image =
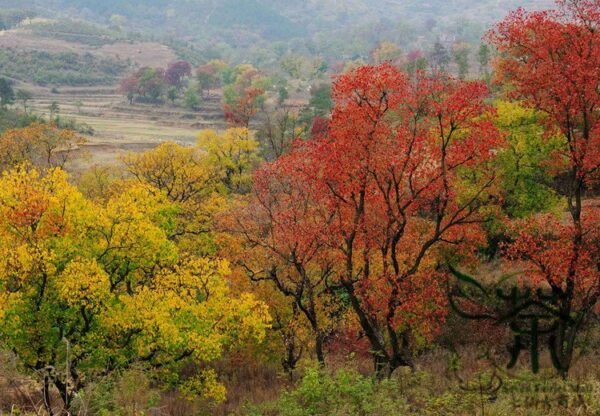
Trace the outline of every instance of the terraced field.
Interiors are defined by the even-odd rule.
[[[144,150],[153,147],[164,141],[171,140],[183,144],[192,144],[198,131],[209,128],[219,130],[226,127],[220,103],[220,97],[216,95],[205,100],[197,111],[191,111],[168,104],[164,105],[139,104],[129,105],[123,97],[117,94],[114,87],[92,88],[65,88],[54,94],[44,89],[38,89],[30,106],[33,111],[48,116],[51,103],[56,102],[59,106],[60,117],[74,119],[78,122],[93,127],[94,135],[86,135],[88,142],[84,148],[90,157],[84,164],[102,163],[114,161],[123,152]]]

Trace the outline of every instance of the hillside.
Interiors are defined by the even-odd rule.
[[[417,27],[429,21],[446,27],[457,21],[477,23],[480,29],[503,16],[506,12],[519,6],[527,8],[538,8],[552,6],[552,0],[484,0],[476,2],[465,0],[448,0],[409,1],[391,0],[380,1],[372,0],[309,0],[305,1],[279,0],[109,0],[102,1],[88,0],[32,0],[27,7],[42,15],[63,15],[86,19],[107,25],[115,22],[115,16],[122,16],[126,26],[130,29],[154,34],[228,41],[234,44],[244,44],[263,40],[274,41],[294,38],[311,39],[320,32],[329,32],[345,28],[349,25],[365,25],[382,19],[392,25],[401,21]],[[0,8],[23,8],[23,3],[18,0],[0,0]]]

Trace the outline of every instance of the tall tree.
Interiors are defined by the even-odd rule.
[[[151,150],[141,153],[133,153],[125,155],[121,159],[124,163],[128,173],[140,183],[151,186],[163,192],[172,203],[177,205],[177,212],[173,219],[173,226],[168,235],[169,239],[177,242],[179,248],[191,252],[203,254],[213,254],[214,250],[212,239],[212,222],[214,215],[222,209],[225,204],[224,197],[220,191],[221,175],[221,167],[214,164],[204,150],[192,147],[186,147],[170,142],[166,142]]]
[[[213,61],[201,66],[196,69],[196,77],[201,95],[210,95],[210,91],[220,86],[221,80],[221,72],[227,67],[225,63],[220,61]]]
[[[184,84],[184,80],[192,74],[192,68],[189,62],[185,61],[178,61],[170,64],[167,68],[164,75],[167,85],[174,87],[178,90],[182,88]]]
[[[485,43],[481,43],[478,52],[479,71],[480,75],[483,74],[487,74],[488,72],[489,63],[490,59],[490,50],[489,46]]]
[[[551,289],[552,306],[558,311],[554,329],[548,337],[549,347],[558,371],[566,376],[571,366],[578,333],[598,303],[600,296],[600,259],[598,249],[599,229],[598,210],[584,205],[583,200],[587,186],[598,177],[600,166],[600,73],[600,8],[597,0],[557,1],[559,9],[550,11],[528,12],[521,9],[514,11],[488,34],[488,39],[500,52],[496,67],[498,79],[511,85],[510,94],[546,115],[549,131],[562,136],[565,145],[550,163],[567,163],[568,180],[566,198],[569,214],[569,222],[534,219],[529,226],[519,230],[514,244],[509,250],[513,258],[521,258],[532,271],[525,274],[536,288],[547,286]]]
[[[12,84],[8,79],[4,78],[0,78],[0,108],[6,108],[6,106],[12,104],[15,98],[15,94],[13,89]]]
[[[335,318],[344,307],[340,302],[334,302],[326,282],[333,276],[335,260],[327,248],[327,239],[316,230],[322,226],[318,219],[323,217],[322,208],[313,203],[311,194],[307,189],[302,176],[294,175],[293,168],[287,163],[294,163],[296,159],[282,158],[258,170],[254,178],[253,194],[247,207],[234,213],[234,220],[230,220],[230,230],[242,236],[242,241],[246,248],[244,257],[239,261],[253,281],[270,283],[272,288],[291,300],[294,308],[308,323],[313,337],[314,353],[320,365],[325,365],[325,342],[334,329]]]
[[[452,51],[452,57],[458,68],[458,77],[461,79],[465,79],[468,74],[469,70],[469,65],[470,45],[461,41],[460,43],[453,45]]]
[[[127,97],[130,105],[133,104],[134,99],[135,95],[139,93],[139,82],[138,78],[134,75],[130,75],[122,80],[119,87],[119,92]]]
[[[440,40],[437,40],[434,44],[433,49],[430,53],[429,58],[430,61],[434,70],[443,71],[445,70],[447,66],[450,62],[450,56],[448,51],[446,47],[442,44]]]
[[[156,100],[160,98],[164,92],[165,86],[165,80],[164,82],[165,72],[163,68],[157,68],[143,67],[134,74],[134,78],[137,79],[138,91],[140,95],[151,98],[152,100]]]
[[[22,89],[18,89],[15,96],[16,100],[20,101],[22,103],[24,112],[27,113],[27,103],[33,98],[33,94],[29,91]]]
[[[265,92],[271,85],[271,80],[251,65],[240,65],[235,69],[236,75],[234,81],[224,88],[223,103],[223,107],[226,119],[235,127],[248,128],[250,121],[258,112],[263,106],[265,99]]]
[[[294,210],[305,210],[282,217],[301,222],[294,239],[302,239],[292,247],[309,248],[318,240],[336,260],[327,283],[330,290],[343,292],[358,326],[370,344],[376,372],[379,376],[390,375],[398,366],[413,365],[414,339],[431,339],[443,321],[445,310],[442,283],[444,275],[436,265],[444,247],[468,254],[477,240],[479,224],[484,218],[479,209],[490,201],[488,194],[495,178],[493,169],[483,169],[502,140],[491,120],[486,87],[480,83],[428,78],[420,74],[416,82],[393,66],[386,64],[379,66],[363,66],[340,77],[333,88],[334,106],[331,120],[322,135],[301,144],[276,162],[287,173],[267,176],[291,177],[299,189],[288,205]],[[280,186],[284,193],[294,188],[288,186]],[[268,213],[282,207],[278,202]]]

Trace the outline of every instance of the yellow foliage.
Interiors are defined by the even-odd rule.
[[[221,174],[225,184],[231,191],[242,193],[247,192],[251,186],[252,172],[260,161],[259,152],[259,144],[252,133],[246,128],[231,128],[220,134],[212,130],[204,130],[199,133],[197,139],[197,143],[200,148],[205,150],[208,154],[208,159],[212,164]]]
[[[194,399],[200,392],[206,397],[213,400],[215,403],[220,403],[226,400],[226,389],[218,380],[217,375],[211,368],[203,371],[200,375],[191,378],[185,381],[180,388],[183,396],[190,400]]]
[[[0,179],[0,342],[16,352],[25,367],[34,371],[50,366],[58,368],[57,361],[63,352],[62,337],[66,337],[78,359],[70,378],[85,382],[84,372],[117,367],[125,368],[138,360],[151,366],[176,369],[179,360],[186,359],[207,362],[218,359],[227,347],[246,342],[261,342],[270,321],[266,306],[249,294],[231,295],[227,281],[230,266],[223,260],[183,256],[169,236],[179,207],[163,192],[145,183],[129,183],[123,192],[109,196],[106,202],[88,200],[68,182],[67,175],[60,169],[50,170],[43,177],[34,169],[20,167],[3,173]],[[207,397],[219,398],[224,397],[220,386],[205,379]],[[57,370],[57,377],[65,377]]]
[[[188,251],[195,251],[206,252],[211,250],[205,248],[195,238],[190,241],[186,237],[204,235],[209,233],[213,216],[222,209],[225,204],[225,199],[220,191],[221,185],[220,171],[210,162],[206,153],[196,148],[188,148],[170,142],[162,144],[155,149],[139,154],[128,154],[123,159],[129,172],[137,183],[148,185],[161,191],[169,201],[176,205],[177,211],[176,219],[169,231],[171,236],[176,237],[180,246]],[[126,190],[128,185],[121,184]]]
[[[105,305],[110,298],[110,282],[106,273],[97,263],[95,259],[88,259],[84,260],[75,260],[69,263],[61,274],[57,278],[57,286],[59,297],[71,306],[81,306],[94,309]]]

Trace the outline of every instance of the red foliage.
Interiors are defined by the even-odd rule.
[[[532,220],[520,221],[514,225],[516,237],[515,242],[506,247],[506,253],[509,259],[523,263],[523,268],[527,271],[525,275],[527,282],[536,286],[549,286],[557,292],[568,293],[571,280],[567,277],[573,272],[572,306],[577,309],[588,306],[591,300],[589,296],[597,296],[599,279],[598,262],[600,258],[600,208],[590,209],[584,211],[581,226],[585,231],[581,237],[582,241],[578,244],[578,230],[573,224],[567,224],[550,215],[541,216]]]
[[[312,207],[308,212],[287,212],[300,226],[284,225],[299,247],[317,241],[329,250],[327,254],[338,267],[335,271],[335,281],[349,297],[359,325],[369,341],[377,362],[377,370],[393,371],[398,365],[411,365],[409,341],[416,334],[431,339],[439,329],[446,312],[442,283],[445,276],[437,271],[435,249],[447,246],[468,253],[477,241],[481,206],[487,202],[487,192],[494,179],[493,169],[486,169],[470,182],[464,177],[465,170],[483,167],[501,143],[501,137],[488,116],[491,110],[485,101],[488,91],[483,83],[428,78],[420,74],[415,82],[391,65],[365,66],[340,77],[332,91],[336,103],[326,134],[297,146],[293,151],[259,172],[256,182],[259,190],[283,175],[298,188],[286,209]]]
[[[251,119],[259,110],[257,100],[264,94],[264,90],[260,88],[248,87],[240,94],[235,103],[231,104],[225,103],[223,107],[226,120],[234,126],[248,127]]]
[[[164,75],[166,83],[171,86],[178,88],[178,89],[182,87],[182,83],[185,77],[191,76],[192,72],[192,68],[189,62],[183,61],[177,61],[169,65]]]
[[[519,99],[525,99],[530,105],[549,114],[549,121],[564,134],[569,143],[567,155],[577,176],[575,180],[587,181],[598,174],[600,162],[600,92],[598,88],[600,76],[600,2],[596,0],[579,0],[575,1],[559,1],[560,9],[552,11],[527,12],[522,9],[513,12],[492,31],[488,34],[488,38],[502,54],[496,65],[500,81],[504,81],[513,86],[512,96]]]
[[[327,134],[329,123],[329,119],[324,117],[316,116],[313,120],[310,135],[311,138],[316,138],[321,137]]]
[[[568,299],[567,303],[597,302],[600,292],[600,274],[597,265],[600,260],[596,249],[592,254],[589,245],[594,238],[598,238],[597,212],[585,212],[582,200],[586,185],[597,177],[600,166],[600,34],[600,2],[596,0],[559,1],[559,10],[528,13],[521,9],[512,13],[491,32],[487,35],[502,54],[497,64],[501,79],[513,85],[512,95],[549,115],[547,122],[563,135],[568,145],[565,156],[569,161],[569,176],[568,203],[571,220],[569,224],[546,218],[538,220],[519,230],[517,241],[509,250],[510,256],[524,258],[538,270],[530,276],[538,285],[543,281]],[[575,293],[587,292],[585,301]]]
[[[137,78],[133,75],[123,79],[120,84],[119,88],[119,92],[127,97],[132,104],[134,96],[139,92],[139,83]]]
[[[570,368],[575,340],[582,323],[598,303],[600,296],[600,216],[597,209],[585,205],[583,199],[586,188],[597,178],[600,167],[600,1],[596,0],[557,1],[560,9],[551,11],[529,12],[520,9],[512,13],[487,36],[500,52],[500,57],[496,63],[499,79],[511,85],[511,95],[548,114],[547,120],[551,133],[561,133],[567,143],[565,154],[556,158],[555,165],[560,166],[565,158],[568,162],[568,181],[567,200],[570,217],[567,221],[544,216],[515,225],[516,241],[506,249],[510,259],[523,260],[529,282],[541,288],[549,288],[557,298],[555,307],[563,320],[554,341],[556,354],[555,365],[565,376]]]

